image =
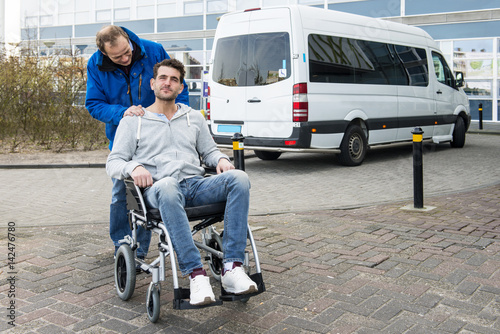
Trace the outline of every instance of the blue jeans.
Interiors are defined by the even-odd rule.
[[[124,181],[112,178],[113,185],[112,190],[112,201],[110,207],[110,237],[116,249],[116,247],[120,246],[119,240],[124,239],[125,235],[132,235],[129,223],[126,199],[126,187]],[[140,245],[137,250],[137,256],[141,256],[145,257],[147,254],[151,237],[151,232],[139,227],[137,235],[137,240]]]
[[[224,254],[223,262],[244,262],[247,233],[250,190],[250,184],[247,174],[240,170],[232,170],[206,178],[199,176],[186,179],[179,182],[175,178],[167,177],[156,182],[145,191],[144,195],[147,205],[159,209],[163,221],[170,235],[171,240],[178,259],[179,267],[183,276],[190,274],[194,269],[202,268],[201,256],[199,251],[194,244],[188,219],[184,207],[196,206],[226,201],[224,220],[223,250]]]

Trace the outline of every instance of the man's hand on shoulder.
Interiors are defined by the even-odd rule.
[[[132,171],[131,175],[136,185],[141,188],[145,188],[153,185],[153,181],[151,173],[146,169],[142,166],[138,166]]]
[[[123,117],[130,116],[142,116],[144,115],[144,111],[141,105],[137,105],[139,106],[132,106],[130,107],[124,112]]]
[[[228,160],[225,158],[221,158],[218,163],[217,167],[216,168],[218,174],[225,172],[229,170],[235,169],[234,165]]]

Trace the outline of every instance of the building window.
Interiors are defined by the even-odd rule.
[[[51,15],[42,15],[44,16],[40,16],[40,26],[52,26],[54,24],[53,21],[53,16]]]
[[[22,0],[21,3],[21,9],[20,7],[21,13],[21,17],[24,21],[24,27],[29,28],[38,26],[39,22],[38,23],[39,5],[38,0]]]
[[[76,1],[75,6],[75,14],[74,16],[75,20],[75,24],[83,24],[90,23],[90,2],[88,1]]]
[[[207,12],[209,13],[222,12],[226,12],[228,11],[228,7],[227,0],[207,0]]]
[[[137,34],[154,33],[154,20],[152,19],[147,19],[149,20],[145,20],[123,21],[122,22],[116,21],[115,24],[121,26],[122,26],[132,31]]]
[[[25,18],[25,26],[26,28],[30,28],[37,27],[38,25],[38,17],[36,16],[28,16],[26,17]]]
[[[259,1],[260,0],[236,0],[236,9],[239,10],[243,10],[251,8],[256,8],[260,6]]]
[[[158,18],[171,17],[177,16],[177,7],[176,0],[158,0],[157,3],[157,16]]]
[[[290,1],[286,0],[262,0],[263,7],[277,6],[284,5],[288,5]]]
[[[95,3],[96,10],[111,9],[111,0],[97,0]]]
[[[163,19],[157,19],[157,31],[160,32],[183,31],[203,30],[203,16],[185,16],[181,17],[175,17]]]
[[[114,19],[117,20],[129,20],[130,18],[130,9],[128,8],[122,8],[120,9],[115,9],[114,14]]]
[[[58,25],[69,25],[73,24],[74,19],[73,18],[73,13],[66,13],[64,14],[59,14],[58,17]]]
[[[143,19],[153,19],[154,17],[154,6],[138,6],[137,9],[137,17]]]
[[[464,87],[464,91],[471,97],[491,97],[492,95],[492,81],[490,80],[466,80],[466,86]]]
[[[161,4],[163,5],[158,5],[158,17],[175,17],[176,15],[176,4]]]
[[[465,73],[466,84],[464,90],[471,98],[480,97],[492,97],[493,69],[494,62],[493,43],[493,39],[474,39],[470,40],[461,40],[453,42],[453,58],[454,70]]]
[[[96,11],[96,21],[99,22],[110,22],[111,20],[111,11],[109,10],[99,10],[101,11]]]
[[[203,1],[184,1],[184,14],[187,15],[198,14],[202,14],[203,12]]]
[[[75,24],[85,24],[90,22],[89,17],[89,12],[78,12],[76,13],[75,14]]]

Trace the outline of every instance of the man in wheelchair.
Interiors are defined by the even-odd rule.
[[[160,211],[161,217],[170,235],[182,276],[190,275],[190,305],[203,305],[215,302],[215,297],[208,278],[201,261],[201,256],[193,241],[188,219],[184,208],[226,201],[223,243],[224,255],[221,282],[224,289],[228,292],[236,294],[244,294],[257,292],[257,285],[248,276],[241,266],[244,261],[246,242],[250,184],[247,174],[240,170],[235,169],[227,156],[218,150],[211,136],[204,117],[198,112],[183,104],[175,104],[175,99],[182,90],[185,72],[183,64],[175,59],[167,59],[155,65],[150,85],[156,96],[155,103],[146,109],[143,117],[126,117],[122,119],[117,130],[113,148],[108,158],[106,166],[107,173],[114,178],[121,179],[132,177],[136,185],[145,189],[143,195],[147,205]],[[217,175],[210,177],[204,177],[205,171],[199,160],[209,167],[216,167]]]

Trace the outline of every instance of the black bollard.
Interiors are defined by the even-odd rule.
[[[420,127],[416,127],[412,132],[413,136],[413,168],[414,176],[413,174],[414,182],[414,208],[420,209],[423,208],[423,160],[422,158],[423,152],[422,148],[423,146],[422,142],[423,138],[423,131]]]
[[[244,156],[244,136],[240,133],[235,133],[232,138],[233,144],[233,155],[235,168],[240,170],[245,171]]]
[[[479,103],[479,109],[478,107],[479,117],[479,129],[482,130],[483,128],[483,107],[482,103]]]

